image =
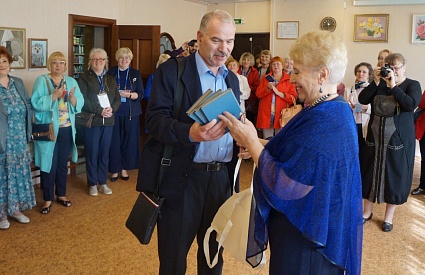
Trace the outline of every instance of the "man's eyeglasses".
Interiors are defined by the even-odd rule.
[[[102,62],[106,60],[106,58],[94,58],[96,59],[91,59],[92,62]]]
[[[394,71],[398,71],[404,67],[404,65],[402,65],[398,67],[392,66],[390,66],[392,70],[393,69]]]
[[[127,56],[123,56],[118,58],[120,59],[118,60],[131,60],[131,58]]]

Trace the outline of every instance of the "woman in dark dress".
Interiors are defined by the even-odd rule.
[[[136,169],[138,166],[140,151],[140,122],[139,118],[142,113],[140,101],[144,98],[144,91],[140,71],[130,67],[133,56],[132,51],[128,48],[124,47],[117,50],[115,57],[119,65],[112,68],[107,73],[115,78],[119,89],[121,100],[121,105],[115,114],[115,118],[112,136],[110,151],[109,172],[112,173],[110,179],[112,182],[118,180],[118,173],[121,172],[121,179],[125,180],[129,180],[128,170]]]
[[[410,191],[413,175],[415,147],[414,111],[421,99],[421,88],[419,82],[406,77],[406,63],[404,57],[398,53],[392,53],[385,58],[385,63],[390,65],[390,68],[378,67],[374,68],[374,81],[364,88],[358,99],[361,104],[372,104],[371,112],[366,140],[367,147],[360,161],[368,165],[361,165],[362,172],[364,207],[363,220],[365,222],[371,219],[373,215],[372,211],[374,202],[387,203],[384,221],[382,225],[382,230],[387,233],[393,229],[393,219],[396,206],[406,202]]]

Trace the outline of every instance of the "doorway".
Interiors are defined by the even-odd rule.
[[[235,34],[235,44],[232,53],[233,58],[239,61],[241,55],[245,52],[250,52],[255,56],[263,50],[270,50],[270,33],[244,33],[242,34]]]
[[[69,14],[68,31],[69,36],[68,51],[68,75],[72,77],[78,77],[78,74],[87,70],[88,56],[89,51],[94,47],[99,47],[105,49],[109,57],[111,54],[111,43],[105,43],[105,41],[111,41],[112,26],[116,25],[116,20],[110,19],[100,18]]]

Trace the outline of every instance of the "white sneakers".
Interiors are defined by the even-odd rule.
[[[97,196],[98,194],[97,186],[90,186],[89,193],[90,196]]]
[[[22,214],[20,215],[11,215],[12,218],[16,219],[19,223],[26,224],[30,222],[30,219],[26,216]],[[9,228],[10,227],[10,223],[9,222],[6,217],[6,219],[2,220],[0,220],[0,229],[5,230]]]
[[[108,195],[112,194],[112,190],[105,184],[99,186],[99,191],[104,194],[107,195]],[[93,196],[97,196],[98,195],[98,191],[97,186],[90,186],[89,193],[89,195]]]
[[[11,217],[13,217],[15,219],[20,223],[21,223],[25,224],[30,222],[29,218],[22,214],[23,215],[11,215]]]
[[[112,190],[105,184],[104,185],[100,185],[99,190],[102,193],[106,195],[108,195],[112,194]]]
[[[10,224],[8,220],[6,219],[2,221],[0,221],[0,229],[5,230],[9,228],[10,226]]]

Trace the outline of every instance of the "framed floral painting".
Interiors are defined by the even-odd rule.
[[[354,20],[354,42],[388,42],[389,15],[390,14],[361,14],[359,15],[355,15]]]
[[[413,15],[412,26],[412,43],[425,43],[425,15]]]

